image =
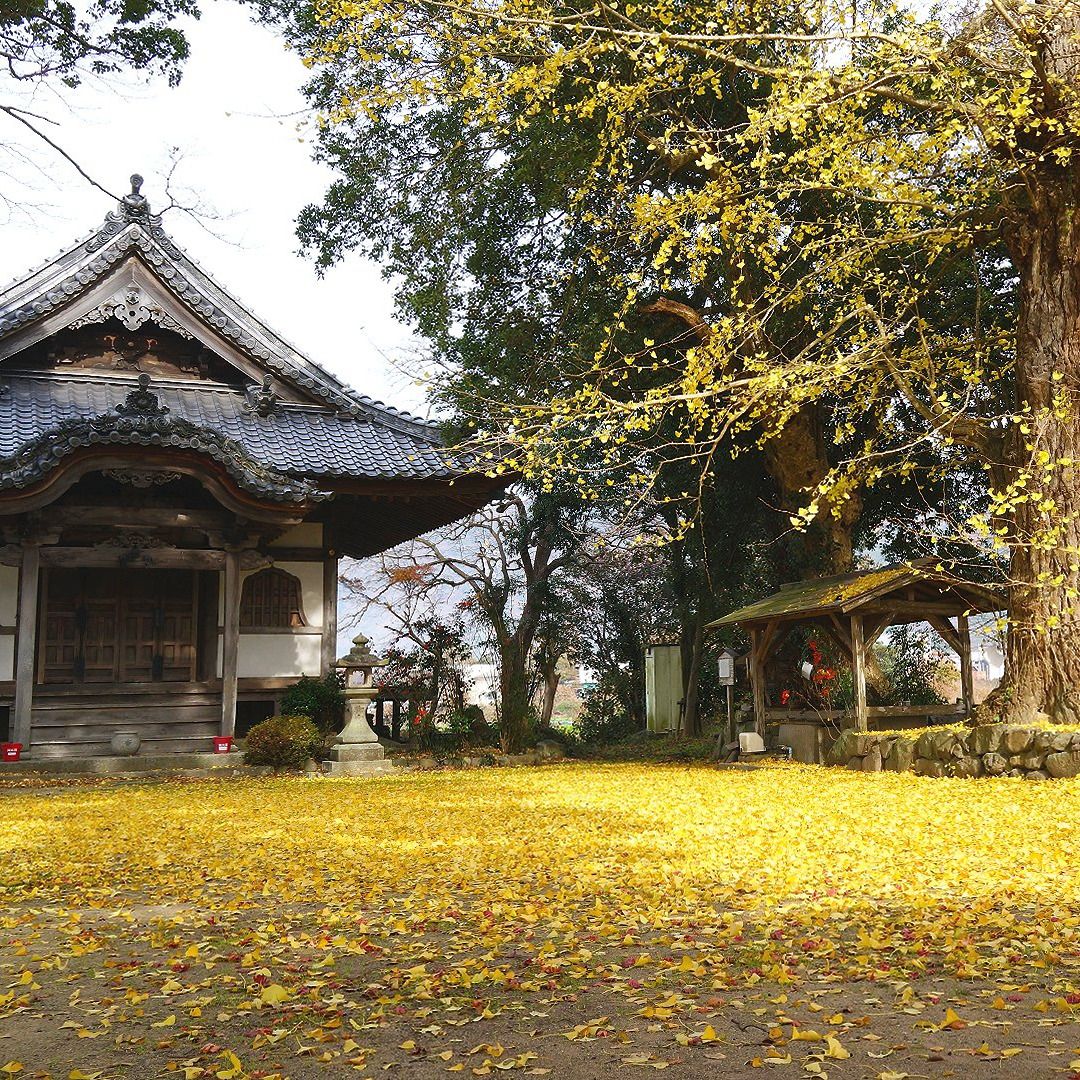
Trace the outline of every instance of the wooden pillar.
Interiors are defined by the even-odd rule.
[[[756,731],[764,738],[766,719],[765,715],[766,703],[765,668],[762,646],[764,642],[764,634],[762,630],[756,628],[751,630],[750,675],[753,697],[753,706]]]
[[[321,672],[324,677],[330,673],[337,656],[338,583],[338,556],[328,555],[323,565],[323,618],[322,629]]]
[[[224,579],[224,606],[222,656],[222,712],[221,733],[225,736],[232,736],[235,731],[237,696],[237,681],[241,587],[239,551],[227,550],[225,554]]]
[[[862,616],[854,613],[850,618],[855,724],[856,731],[867,731],[868,718],[866,685],[866,649]]]
[[[13,739],[29,749],[31,741],[32,704],[36,662],[36,638],[38,622],[38,600],[40,569],[40,546],[36,543],[27,543],[23,547],[19,580],[17,623],[17,648],[15,662],[15,686],[13,728]]]
[[[970,716],[974,707],[973,692],[973,673],[972,650],[969,622],[967,616],[962,615],[957,618],[957,627],[960,647],[959,652],[961,679],[961,693],[965,715]]]

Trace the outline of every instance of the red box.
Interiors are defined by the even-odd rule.
[[[226,754],[230,752],[234,741],[233,737],[223,737],[214,737],[213,741],[215,754]]]
[[[0,744],[0,760],[7,762],[10,761],[19,761],[21,755],[22,743],[4,743]]]

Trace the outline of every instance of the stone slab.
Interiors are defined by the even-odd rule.
[[[826,761],[828,731],[819,723],[782,722],[777,729],[777,739],[780,744],[791,747],[794,760],[810,764],[820,764]]]
[[[385,752],[381,744],[375,742],[368,744],[359,744],[335,745],[330,752],[332,760],[340,763],[383,760]]]
[[[238,770],[250,768],[243,765],[243,753],[235,752],[228,754],[200,753],[176,753],[147,755],[78,757],[34,760],[25,757],[18,762],[0,763],[0,779],[4,778],[39,774],[56,775],[122,775],[161,771],[174,772],[233,769]]]
[[[384,775],[394,772],[394,765],[388,760],[352,760],[350,761],[330,761],[323,763],[324,775],[335,777],[352,777]]]

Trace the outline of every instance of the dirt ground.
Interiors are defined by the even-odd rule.
[[[37,932],[25,933],[37,920],[28,912],[18,913],[19,938],[3,940],[0,956],[0,1002],[15,1008],[0,1019],[0,1076],[64,1078],[251,1077],[403,1076],[425,1078],[457,1072],[470,1076],[502,1073],[582,1078],[631,1076],[643,1069],[670,1069],[671,1077],[817,1077],[910,1080],[925,1077],[1080,1077],[1080,1009],[1056,994],[1053,982],[1020,985],[1003,997],[1000,986],[942,978],[898,983],[863,981],[764,988],[742,994],[716,994],[691,975],[679,986],[643,988],[637,997],[612,992],[602,980],[575,993],[523,994],[512,989],[459,1004],[385,1004],[385,987],[373,988],[380,964],[338,963],[326,979],[334,995],[312,1008],[298,998],[250,1006],[262,979],[239,953],[207,952],[196,961],[180,937],[169,951],[170,926],[193,919],[190,911],[135,906],[118,919],[100,911],[66,912],[70,932],[58,931],[44,911]],[[244,922],[230,919],[221,929],[224,940],[244,942]],[[217,965],[237,970],[236,992],[222,992]],[[313,960],[300,952],[293,959],[297,971]],[[73,942],[83,941],[87,952],[71,958]],[[62,966],[50,968],[50,958],[64,955]],[[207,927],[215,916],[202,912]]]

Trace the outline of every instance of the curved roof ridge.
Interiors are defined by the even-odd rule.
[[[159,373],[154,375],[154,385],[183,389],[188,392],[226,394],[238,397],[244,396],[245,390],[231,384],[214,380],[164,376]],[[13,379],[33,379],[51,382],[83,382],[86,373],[78,369],[59,369],[43,370],[13,367],[0,370],[0,383]],[[354,395],[391,414],[398,414],[411,421],[426,428],[438,428],[438,422],[425,420],[385,403],[353,391]],[[104,371],[94,370],[95,377],[104,378],[116,384],[132,384],[138,381],[139,371]],[[276,407],[289,410],[325,410],[325,404],[279,400]],[[365,413],[362,419],[366,421],[370,418]]]

